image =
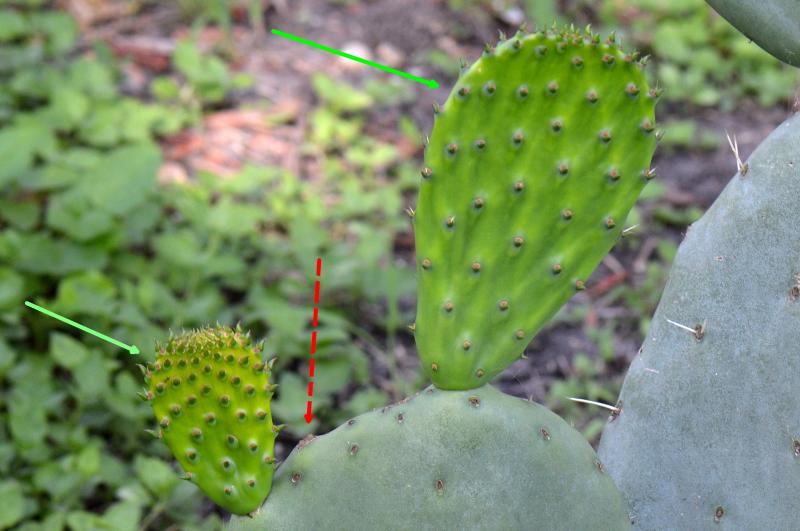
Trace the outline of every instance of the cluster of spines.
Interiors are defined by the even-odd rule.
[[[538,34],[555,42],[555,51],[559,53],[566,51],[568,45],[579,46],[599,47],[602,42],[601,35],[591,30],[591,25],[587,25],[582,32],[573,25],[564,28],[554,24],[549,28],[545,27],[539,31],[535,30],[529,32],[525,26],[520,27],[513,37],[508,38],[504,32],[499,32],[499,39],[496,44],[486,43],[483,48],[482,56],[487,57],[496,53],[497,48],[507,44],[514,50],[520,50],[522,46],[522,39],[527,35]],[[649,55],[642,56],[638,51],[630,52],[623,54],[622,60],[628,63],[633,63],[643,66],[649,62]],[[616,32],[611,32],[605,41],[606,46],[617,47]],[[606,54],[601,58],[606,65],[613,66],[617,59],[613,54]],[[468,70],[470,64],[464,59],[460,60],[460,75]],[[543,45],[536,48],[536,53],[540,56],[544,56],[550,49]],[[574,66],[578,68],[582,66],[582,57],[574,57],[573,62]]]

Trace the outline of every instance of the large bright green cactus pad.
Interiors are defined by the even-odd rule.
[[[599,452],[612,476],[630,503],[636,530],[800,530],[800,283],[800,114],[780,125],[757,149],[703,217],[691,227],[679,249],[668,282],[641,351],[631,365],[621,392],[621,412],[604,430]]]
[[[514,530],[622,530],[631,527],[623,499],[584,438],[553,413],[539,405],[509,396],[489,386],[469,391],[441,391],[432,386],[407,401],[356,417],[328,434],[299,445],[277,471],[273,488],[265,504],[252,517],[232,518],[229,531],[336,530]]]
[[[576,292],[620,236],[625,218],[648,179],[654,175],[649,166],[656,142],[654,109],[658,93],[648,88],[637,56],[623,53],[612,39],[601,43],[598,35],[569,30],[514,36],[488,51],[462,75],[437,115],[426,153],[415,218],[418,276],[418,308],[415,326],[416,340],[425,370],[437,386],[447,389],[467,389],[483,385],[517,359],[539,328]]]
[[[194,482],[216,503],[233,513],[246,514],[257,508],[269,492],[274,468],[273,448],[277,430],[273,426],[270,409],[273,387],[269,382],[269,367],[262,362],[258,349],[251,347],[249,337],[237,329],[220,327],[198,330],[170,339],[165,348],[159,350],[156,361],[148,366],[145,376],[147,386],[146,397],[150,402],[160,427],[157,435],[163,439],[186,472],[186,478]]]

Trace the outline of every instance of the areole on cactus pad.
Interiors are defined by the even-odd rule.
[[[262,362],[259,349],[251,347],[249,337],[238,328],[218,327],[190,332],[171,338],[165,347],[159,350],[156,361],[148,366],[145,373],[146,397],[150,401],[160,428],[156,435],[164,440],[186,473],[185,478],[195,483],[216,503],[233,513],[245,514],[257,508],[269,492],[274,468],[273,446],[279,428],[273,426],[270,410],[270,402],[275,386],[269,383],[270,365]]]
[[[461,76],[445,104],[438,111],[427,148],[414,221],[417,253],[418,307],[414,330],[423,368],[438,388],[465,389],[481,386],[516,360],[537,331],[576,291],[584,288],[587,278],[620,236],[626,216],[652,173],[650,163],[656,143],[654,110],[659,91],[649,88],[636,55],[624,54],[612,38],[602,43],[598,35],[570,30],[515,36],[490,49]]]

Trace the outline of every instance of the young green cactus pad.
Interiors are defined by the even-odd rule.
[[[800,335],[800,182],[800,114],[781,125],[764,141],[702,219],[692,226],[679,250],[669,280],[640,355],[633,362],[621,392],[621,412],[605,429],[599,451],[609,471],[630,503],[636,529],[797,529],[800,524]]]
[[[274,487],[265,504],[250,518],[232,518],[228,530],[273,531],[303,529],[349,530],[358,529],[543,529],[593,529],[614,530],[631,528],[624,501],[584,438],[545,407],[506,395],[488,385],[471,391],[441,391],[432,386],[409,400],[356,417],[330,433],[298,446],[277,471]]]
[[[274,466],[273,449],[277,430],[273,426],[270,411],[270,402],[274,387],[269,382],[269,366],[262,363],[259,350],[250,346],[250,339],[237,328],[217,327],[190,332],[171,339],[158,353],[156,361],[148,366],[145,375],[147,385],[146,398],[150,401],[160,427],[157,435],[163,439],[186,472],[186,478],[194,482],[217,504],[236,514],[246,514],[257,508],[270,491]]]
[[[514,36],[486,52],[459,80],[437,116],[426,152],[415,218],[418,272],[418,308],[415,326],[416,340],[425,371],[440,389],[468,389],[484,384],[514,361],[541,326],[577,291],[618,238],[628,213],[648,179],[654,175],[649,166],[655,146],[654,111],[658,91],[648,87],[636,55],[624,54],[611,38],[602,44],[597,35],[568,30]]]
[[[800,67],[800,0],[707,0],[709,5],[750,39],[777,58],[789,64]]]

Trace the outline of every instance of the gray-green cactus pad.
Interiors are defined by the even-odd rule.
[[[761,145],[746,163],[746,171],[736,176],[702,219],[692,226],[680,248],[665,291],[640,355],[633,361],[621,392],[621,414],[605,428],[599,454],[630,504],[636,528],[651,530],[673,529],[800,530],[800,284],[800,114],[778,127]],[[668,321],[698,329],[695,334]]]
[[[706,0],[710,5],[740,31],[778,59],[790,64],[800,67],[800,0]]]
[[[523,529],[528,530],[613,530],[629,528],[628,514],[622,497],[583,437],[552,412],[536,404],[503,394],[489,385],[468,391],[442,391],[432,387],[405,402],[359,416],[331,432],[295,449],[276,474],[270,496],[253,518],[235,517],[229,524],[228,530],[415,530]]]

